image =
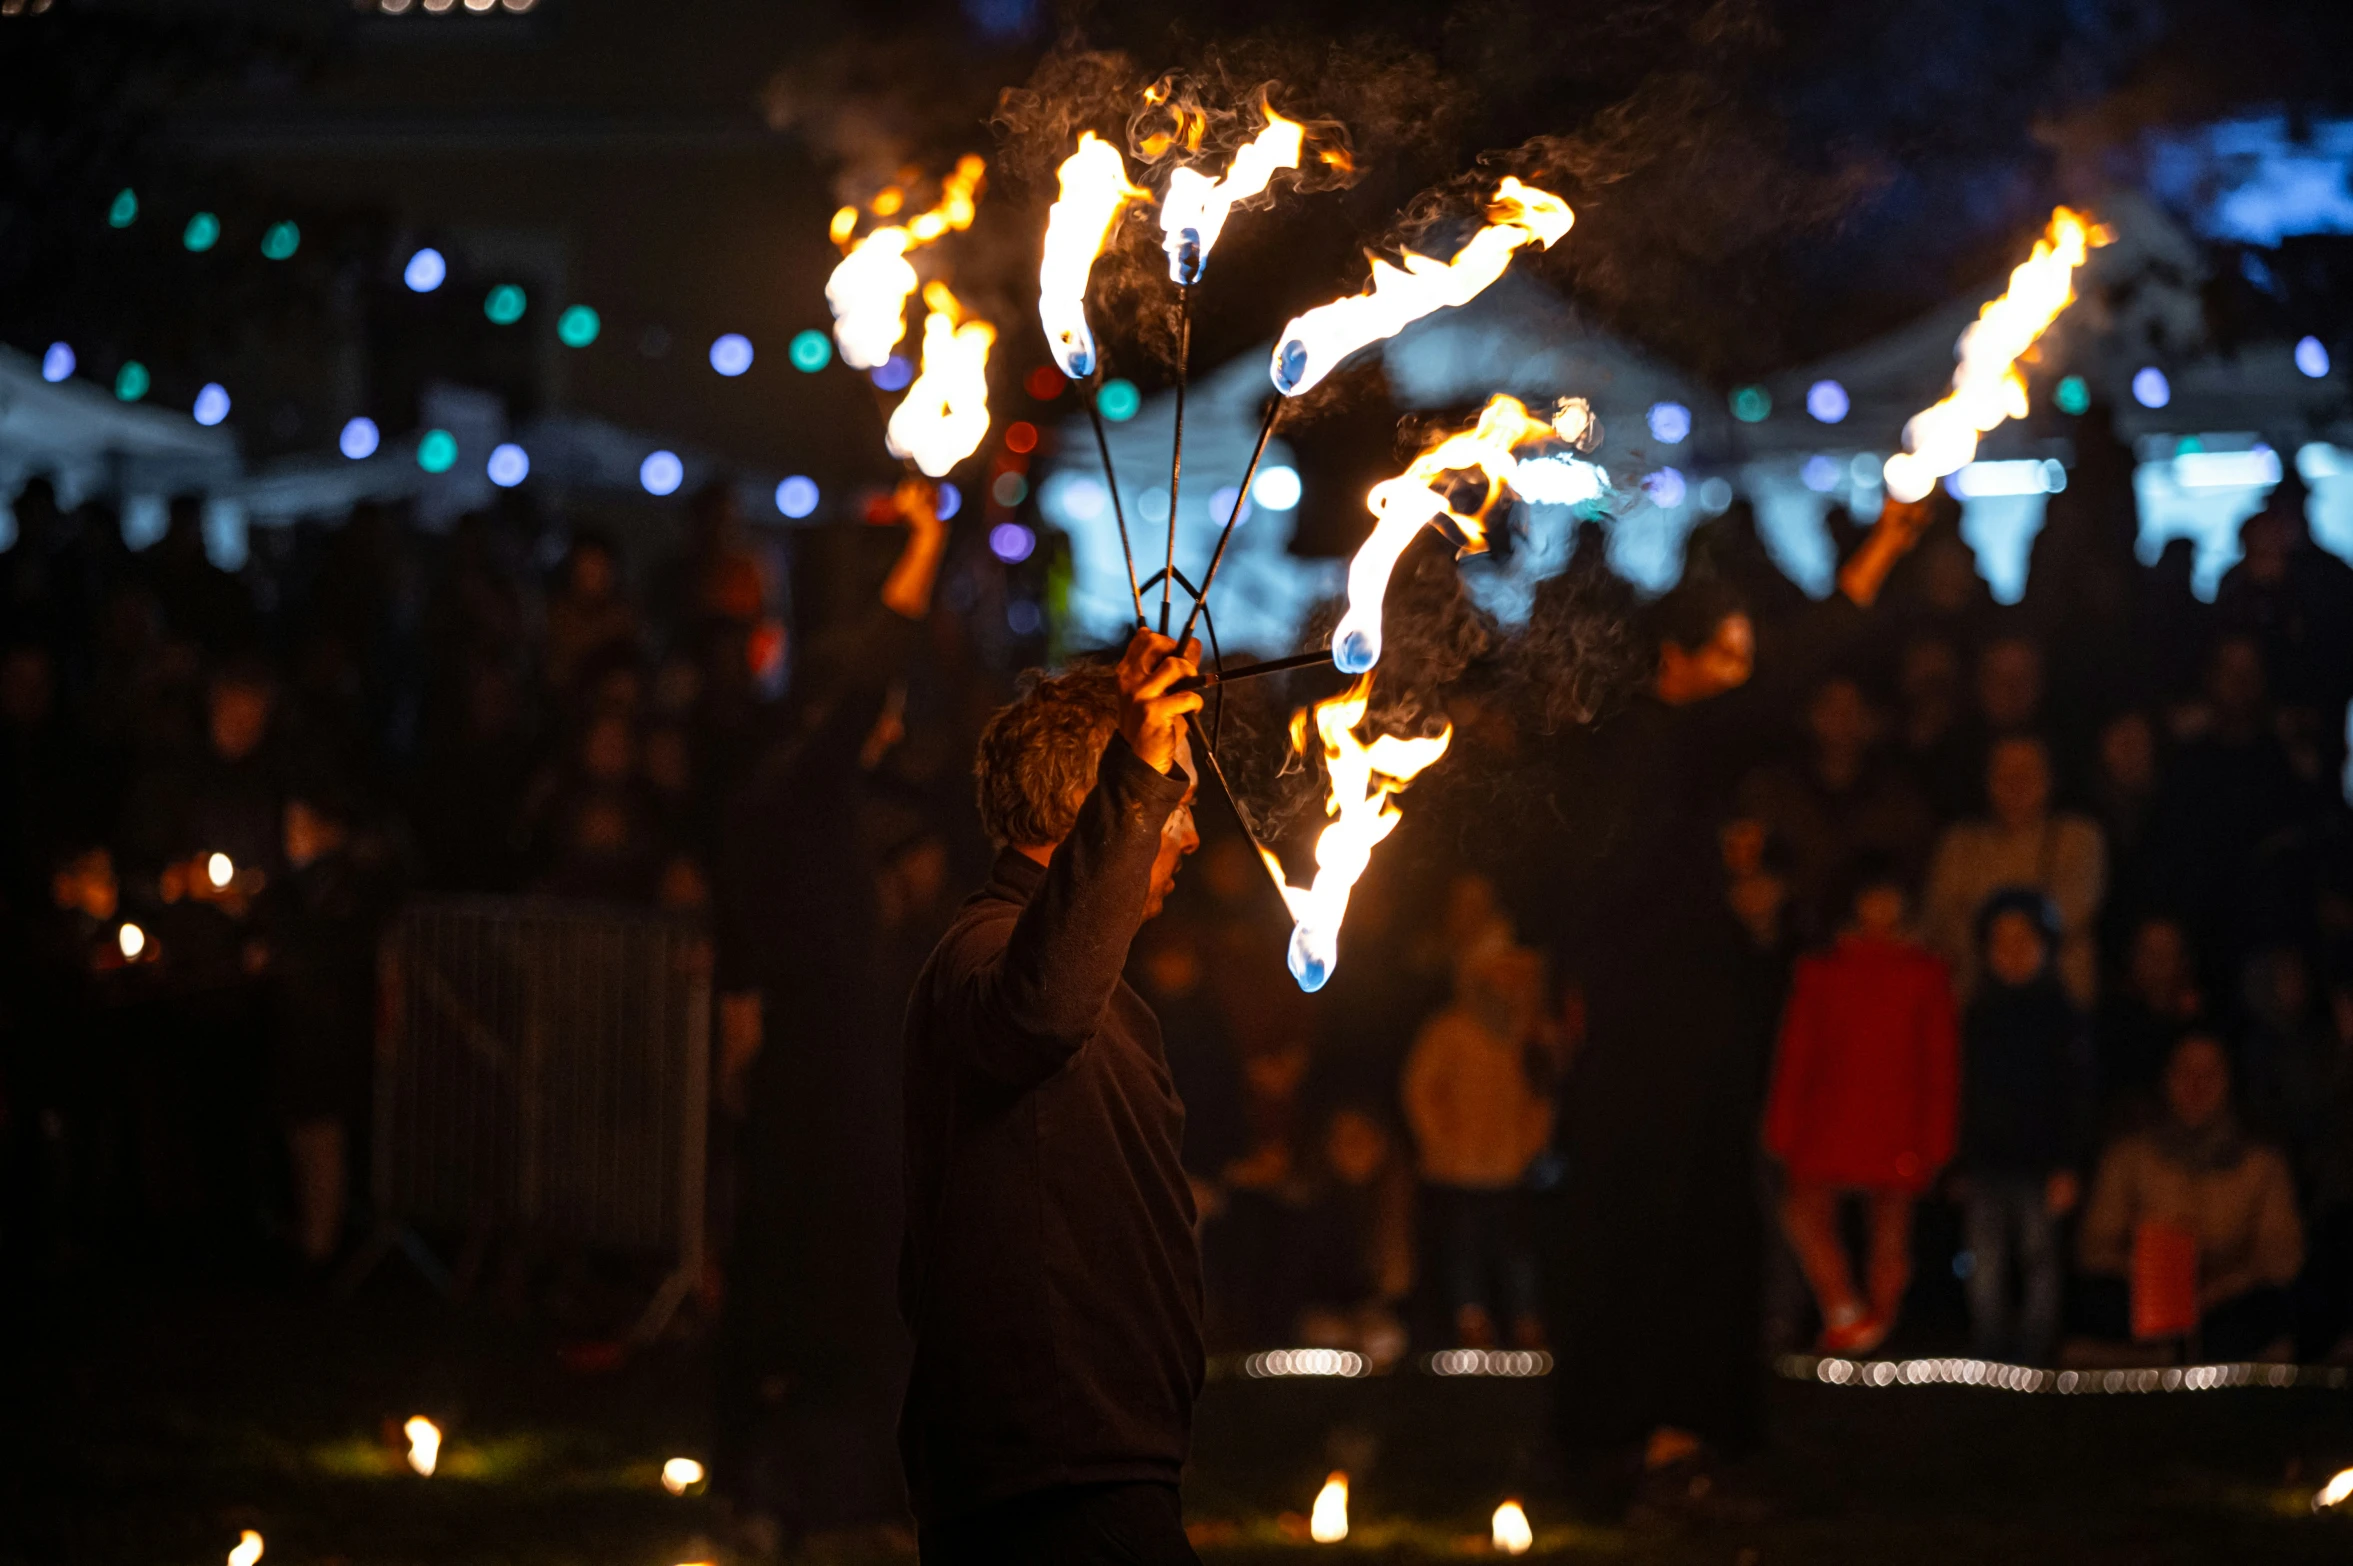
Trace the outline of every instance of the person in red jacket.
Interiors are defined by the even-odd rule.
[[[1867,1353],[1887,1338],[1908,1284],[1912,1205],[1955,1152],[1959,1069],[1955,1007],[1947,965],[1905,934],[1908,896],[1892,865],[1874,864],[1858,870],[1851,922],[1829,949],[1799,962],[1784,1016],[1765,1123],[1765,1145],[1786,1167],[1783,1223],[1821,1310],[1823,1353]],[[1838,1203],[1852,1193],[1868,1203],[1870,1240],[1866,1298],[1859,1298],[1838,1229]]]

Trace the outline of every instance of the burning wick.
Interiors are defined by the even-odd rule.
[[[1337,944],[1352,889],[1368,867],[1372,848],[1394,831],[1402,816],[1391,798],[1447,751],[1452,728],[1425,739],[1383,734],[1367,743],[1353,732],[1367,715],[1372,679],[1366,673],[1344,694],[1317,703],[1313,712],[1330,779],[1327,813],[1333,818],[1319,836],[1315,851],[1317,875],[1309,888],[1290,885],[1279,861],[1263,847],[1260,851],[1296,924],[1287,951],[1288,968],[1303,991],[1316,992],[1327,982],[1337,962]],[[1293,745],[1303,753],[1308,712],[1303,708],[1293,716]]]
[[[1487,223],[1448,262],[1405,251],[1402,268],[1375,257],[1371,263],[1371,283],[1364,292],[1319,306],[1292,320],[1280,335],[1269,372],[1274,385],[1284,396],[1297,396],[1316,385],[1350,355],[1442,307],[1466,303],[1500,278],[1517,250],[1533,242],[1547,249],[1572,227],[1573,211],[1558,197],[1506,175],[1500,183]]]
[[[993,325],[979,320],[959,322],[961,311],[947,286],[934,282],[924,287],[924,299],[931,312],[925,319],[921,371],[888,421],[885,444],[893,456],[912,459],[927,476],[940,478],[976,449],[988,433],[987,360],[996,335]]]
[[[118,928],[117,939],[118,949],[125,960],[137,960],[146,947],[148,939],[141,927],[134,923],[126,922]]]
[[[1237,152],[1223,179],[1212,179],[1191,166],[1173,169],[1161,207],[1164,252],[1169,256],[1171,279],[1185,287],[1198,282],[1233,206],[1264,191],[1276,170],[1299,167],[1304,127],[1263,106],[1267,123],[1255,138]]]
[[[854,206],[837,211],[830,233],[848,251],[829,277],[825,292],[835,318],[835,339],[845,364],[869,371],[884,364],[905,334],[905,303],[919,286],[908,252],[971,225],[986,164],[978,155],[965,155],[943,182],[939,205],[904,224],[880,227],[852,244],[858,215]],[[878,216],[897,212],[900,199],[894,186],[873,204]]]
[[[1550,421],[1537,417],[1514,397],[1499,394],[1491,399],[1472,428],[1447,437],[1423,453],[1399,476],[1372,487],[1366,502],[1376,519],[1374,531],[1351,560],[1348,573],[1348,607],[1332,636],[1333,661],[1343,672],[1361,674],[1376,666],[1382,651],[1382,612],[1386,589],[1400,556],[1425,524],[1434,525],[1467,554],[1486,550],[1486,519],[1520,474],[1520,449],[1586,440],[1592,429],[1590,410],[1582,400],[1568,399],[1558,404]],[[1449,475],[1476,473],[1484,483],[1477,505],[1466,511],[1455,506],[1456,485],[1445,482]],[[1531,464],[1543,478],[1532,474],[1530,487],[1557,482],[1548,467]]]
[[[225,853],[216,852],[209,855],[206,862],[206,878],[215,889],[226,889],[234,878],[235,868],[232,859]]]
[[[2312,1504],[2315,1512],[2335,1508],[2353,1496],[2353,1467],[2337,1472],[2315,1495]]]
[[[228,1566],[255,1566],[263,1556],[265,1547],[263,1536],[257,1530],[241,1530],[238,1544],[227,1554]]]
[[[2085,262],[2089,248],[2107,243],[2111,235],[2082,215],[2062,206],[2055,210],[2044,236],[2037,240],[2029,259],[2013,269],[2006,292],[1987,304],[1957,342],[1958,365],[1947,396],[1909,421],[1904,432],[1906,450],[1888,458],[1883,469],[1890,498],[1907,503],[1924,498],[1937,482],[1973,460],[1980,435],[2029,412],[2027,386],[2016,365],[2074,299],[2073,274]]]
[[[1533,1545],[1532,1528],[1520,1503],[1515,1499],[1507,1499],[1494,1511],[1491,1528],[1492,1548],[1501,1553],[1517,1556],[1526,1553]]]
[[[1314,1501],[1310,1521],[1310,1537],[1317,1543],[1329,1544],[1343,1541],[1348,1535],[1347,1505],[1348,1495],[1348,1481],[1345,1472],[1333,1471]]]
[[[410,1443],[407,1459],[413,1470],[421,1476],[430,1477],[435,1473],[443,1434],[434,1422],[422,1415],[409,1417],[402,1428]]]
[[[693,1486],[702,1482],[705,1476],[704,1466],[692,1458],[674,1457],[664,1463],[661,1474],[661,1482],[665,1490],[674,1496],[682,1496]]]
[[[1077,150],[1059,167],[1060,198],[1050,207],[1040,272],[1040,319],[1051,350],[1063,373],[1076,381],[1094,373],[1098,352],[1084,313],[1089,275],[1123,209],[1132,201],[1149,199],[1148,193],[1128,182],[1123,158],[1117,149],[1089,131],[1081,134]]]

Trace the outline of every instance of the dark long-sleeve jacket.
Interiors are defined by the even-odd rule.
[[[1152,1012],[1120,975],[1143,912],[1162,828],[1187,784],[1153,770],[1115,735],[1072,831],[1045,867],[1008,848],[986,887],[966,904],[918,978],[907,1017],[907,1235],[901,1266],[901,1305],[917,1340],[900,1440],[917,1518],[930,1525],[1009,1497],[1072,1483],[1175,1479],[1187,1454],[1192,1408],[1203,1374],[1200,1273],[1191,1196],[1180,1158],[1183,1118]]]

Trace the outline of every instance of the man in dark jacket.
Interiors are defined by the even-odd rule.
[[[988,723],[976,767],[982,821],[1002,847],[988,885],[967,903],[919,976],[906,1020],[907,1225],[900,1303],[917,1342],[900,1438],[926,1562],[1192,1562],[1176,1494],[1203,1368],[1200,1274],[1192,1197],[1179,1154],[1184,1120],[1152,1011],[1120,977],[1136,932],[1161,906],[1183,857],[1195,848],[1184,718],[1201,700],[1171,687],[1196,667],[1167,637],[1139,631],[1115,670],[1088,669],[1042,679]]]

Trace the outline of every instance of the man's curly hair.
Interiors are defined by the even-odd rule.
[[[1117,727],[1119,712],[1117,674],[1110,666],[1091,666],[1051,675],[1032,670],[1015,700],[992,715],[981,734],[975,765],[978,808],[984,826],[996,843],[1038,848],[1061,841],[1071,830],[1080,807],[1093,784],[1101,754]]]

